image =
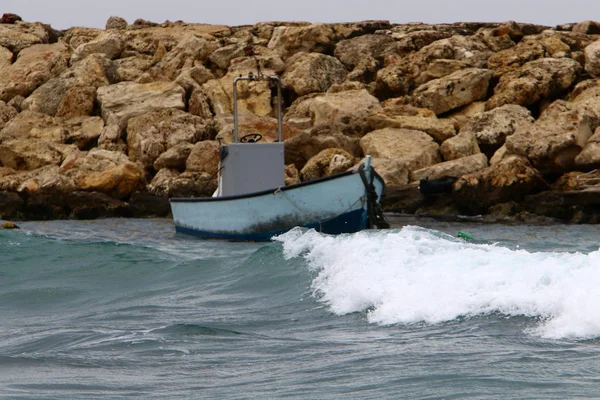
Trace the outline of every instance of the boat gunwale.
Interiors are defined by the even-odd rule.
[[[315,179],[287,186],[283,186],[265,190],[238,195],[218,197],[192,197],[186,198],[178,197],[169,199],[170,203],[180,203],[201,202],[222,201],[233,200],[256,197],[274,193],[274,191],[286,191],[296,189],[302,187],[324,182],[359,173],[359,169],[354,169],[333,175]],[[378,178],[385,189],[385,183],[379,174],[371,167],[371,171],[374,175],[374,177]]]

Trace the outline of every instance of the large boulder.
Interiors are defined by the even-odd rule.
[[[150,112],[130,119],[127,128],[127,141],[129,158],[133,161],[138,162],[146,168],[151,168],[159,156],[170,148],[183,143],[193,144],[201,140],[208,139],[207,127],[203,119],[176,109],[164,109]]]
[[[105,127],[104,122],[100,117],[78,116],[64,120],[64,125],[67,131],[64,143],[75,144],[79,150],[88,150],[96,146],[97,142]]]
[[[419,107],[429,108],[438,115],[482,99],[486,97],[491,77],[493,72],[487,69],[469,68],[455,72],[442,78],[430,81],[418,87],[413,93],[411,100],[413,104]]]
[[[482,153],[472,155],[444,162],[420,169],[412,172],[411,179],[415,181],[426,180],[433,180],[448,177],[452,177],[456,178],[482,170],[488,167],[488,158]]]
[[[529,110],[524,107],[518,105],[508,104],[474,116],[467,122],[460,132],[474,134],[480,147],[487,153],[494,152],[504,144],[507,137],[511,135],[519,129],[531,126],[535,121]]]
[[[16,62],[6,69],[0,76],[0,100],[7,102],[16,96],[20,95],[26,97],[30,95],[35,89],[45,83],[50,79],[59,75],[67,68],[67,58],[68,54],[64,45],[60,43],[53,44],[44,44],[34,45],[25,49],[20,52]]]
[[[575,159],[583,149],[595,130],[600,124],[599,116],[588,108],[577,104],[559,100],[548,107],[531,127],[519,130],[506,139],[506,147],[510,153],[525,156],[530,160],[533,166],[544,173],[558,173],[566,172],[574,167]]]
[[[600,77],[600,39],[587,46],[584,51],[585,55],[585,70],[591,75],[596,77]]]
[[[471,213],[484,213],[491,205],[512,201],[521,201],[526,195],[536,193],[546,188],[547,186],[540,173],[532,167],[530,163],[523,157],[513,155],[504,159],[497,164],[477,172],[460,177],[453,185],[453,198],[461,207]]]
[[[212,195],[217,188],[217,179],[209,173],[201,172],[190,172],[188,171],[181,173],[176,169],[162,168],[155,176],[148,186],[148,191],[152,194],[157,196],[176,197],[208,197]]]
[[[7,48],[13,53],[18,54],[23,50],[37,44],[46,44],[50,42],[51,36],[48,27],[40,23],[20,23],[15,25],[0,24],[0,46]]]
[[[554,97],[572,86],[575,82],[582,68],[580,64],[572,59],[564,58],[559,59],[553,58],[545,58],[532,61],[513,71],[504,74],[500,79],[499,83],[494,90],[494,94],[487,102],[485,107],[489,110],[507,104],[516,104],[524,106],[529,106],[541,100]]]
[[[310,159],[302,169],[300,172],[302,181],[317,179],[323,177],[332,175],[346,171],[354,165],[354,157],[346,151],[342,149],[331,148],[322,151]]]
[[[396,106],[388,100],[382,109],[377,109],[368,116],[368,123],[373,130],[388,128],[402,128],[422,131],[427,133],[440,143],[456,135],[456,130],[453,122],[447,119],[439,119],[431,110],[425,109],[420,109],[409,106]]]
[[[187,158],[188,158],[194,146],[194,145],[186,142],[179,144],[172,147],[160,155],[153,164],[154,170],[159,171],[164,168],[172,169],[181,171],[185,170]]]
[[[172,82],[157,82],[145,84],[139,84],[131,82],[123,82],[118,84],[102,87],[97,90],[97,98],[101,108],[102,116],[107,125],[117,125],[125,129],[130,118],[144,114],[152,111],[172,108],[182,110],[185,108],[184,97],[184,89]]]
[[[317,53],[310,53],[306,54],[299,54],[288,59],[286,63],[287,65],[282,81],[285,86],[293,90],[296,94],[300,96],[314,92],[322,92],[326,91],[334,84],[343,82],[346,78],[347,70],[340,61],[333,57]]]
[[[60,172],[74,181],[77,188],[84,191],[97,191],[119,199],[126,199],[135,191],[143,190],[145,186],[144,171],[135,163],[131,162],[127,156],[122,153],[99,149],[94,149],[88,152],[76,152],[69,156],[60,166]]]
[[[206,173],[215,178],[217,174],[220,160],[220,147],[218,142],[213,140],[206,140],[195,143],[186,161],[186,171],[196,173]]]
[[[375,168],[383,178],[387,185],[394,186],[406,185],[411,179],[412,172],[437,163],[441,162],[439,147],[430,136],[423,132],[414,130],[404,129],[385,128],[380,130],[373,131],[361,138],[360,144],[364,154],[372,156]]]
[[[337,36],[333,26],[329,24],[312,24],[304,26],[281,26],[275,27],[271,38],[269,42],[268,47],[278,52],[284,61],[285,60],[298,52],[314,52],[331,54],[335,45],[335,41]]]
[[[12,139],[26,141],[30,139],[39,139],[48,142],[60,144],[65,142],[67,134],[67,130],[61,120],[56,119],[47,115],[26,110],[17,115],[7,123],[0,133],[0,141],[4,141]]]
[[[389,48],[393,46],[395,42],[393,38],[387,35],[381,34],[368,34],[348,39],[342,40],[336,45],[334,54],[337,59],[339,59],[350,72],[349,79],[353,80],[368,81],[372,80],[380,66],[380,60],[384,52]]]
[[[202,65],[217,48],[217,43],[213,40],[208,40],[204,37],[193,35],[186,35],[181,40],[173,49],[165,54],[163,58],[151,69],[151,73],[156,79],[172,80],[176,78],[182,70],[188,69]]]
[[[464,131],[466,132],[461,132],[457,135],[447,140],[441,144],[440,149],[442,155],[445,161],[450,161],[477,154],[481,152],[476,138],[473,132]]]
[[[356,157],[362,156],[362,153],[359,142],[359,137],[344,135],[337,125],[321,125],[314,128],[306,130],[294,136],[289,139],[285,140],[285,161],[286,165],[294,164],[298,170],[301,170],[310,159],[322,151],[331,148],[338,148],[346,151]]]
[[[294,126],[301,128],[308,128],[320,125],[335,124],[342,124],[348,126],[349,130],[357,132],[363,132],[369,128],[366,119],[370,113],[381,107],[377,98],[368,93],[366,89],[359,89],[357,90],[350,90],[332,93],[331,92],[299,99],[291,106],[285,116],[285,121]]]
[[[34,170],[49,165],[60,165],[65,158],[65,152],[64,145],[49,142],[39,139],[31,139],[27,140],[15,139],[11,139],[2,142],[0,145],[0,164],[6,167],[12,168],[16,170]],[[78,150],[74,145],[72,151]]]
[[[94,39],[77,47],[71,57],[71,65],[83,59],[92,54],[104,54],[107,58],[112,59],[118,58],[123,50],[124,46],[124,39],[118,31],[112,30],[108,30],[103,32]]]

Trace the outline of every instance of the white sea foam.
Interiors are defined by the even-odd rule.
[[[380,324],[440,323],[461,317],[499,313],[509,316],[527,316],[540,318],[540,323],[534,333],[545,338],[587,338],[600,337],[600,251],[588,254],[544,252],[533,253],[522,250],[512,250],[499,246],[466,243],[442,234],[416,227],[405,228],[388,232],[363,232],[358,234],[333,237],[310,231],[293,230],[277,238],[283,245],[285,258],[303,256],[316,274],[312,284],[316,296],[338,315],[367,310],[369,322]]]

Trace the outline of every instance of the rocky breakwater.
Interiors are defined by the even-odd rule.
[[[589,21],[552,27],[516,23],[394,24],[384,21],[326,24],[264,22],[251,26],[230,27],[178,22],[154,23],[137,19],[133,24],[112,16],[104,29],[80,28],[58,31],[42,23],[23,22],[20,17],[7,14],[0,21],[0,219],[43,219],[167,215],[169,196],[209,196],[216,188],[219,140],[226,143],[232,139],[232,79],[252,71],[281,76],[284,87],[284,136],[286,143],[286,180],[288,184],[340,172],[356,164],[366,153],[372,156],[375,167],[388,184],[384,201],[386,210],[431,215],[489,215],[501,218],[552,218],[575,222],[599,222],[600,202],[595,185],[600,180],[600,59],[600,24]],[[272,142],[276,125],[273,89],[265,82],[242,83],[239,91],[240,133],[258,132]],[[423,197],[417,188],[419,180],[456,179],[448,193]]]

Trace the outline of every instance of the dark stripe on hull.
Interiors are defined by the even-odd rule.
[[[320,224],[314,222],[302,226],[306,228],[311,228],[326,234],[354,233],[366,229],[366,211],[363,209],[358,209],[338,216]],[[176,226],[176,232],[192,235],[207,239],[219,239],[235,241],[269,241],[272,237],[285,232],[293,228],[275,231],[251,233],[237,234],[210,232],[202,231],[190,228]]]

